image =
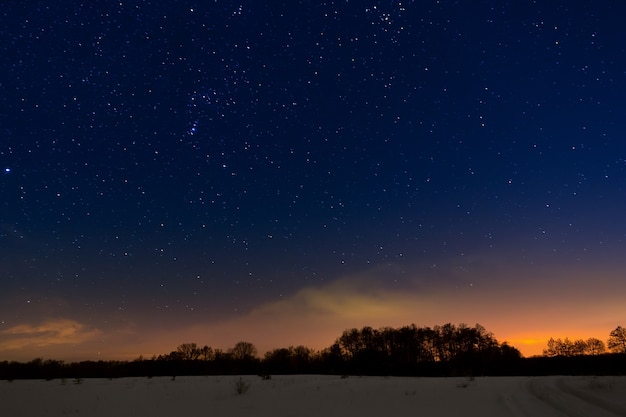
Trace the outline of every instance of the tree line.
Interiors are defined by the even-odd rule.
[[[565,339],[559,339],[550,338],[547,344],[547,348],[543,350],[543,356],[552,357],[562,356],[566,357],[588,355],[600,355],[607,352],[607,345],[609,351],[615,353],[626,353],[626,329],[621,326],[617,326],[614,330],[610,332],[606,346],[603,341],[596,338],[588,338],[587,340],[579,339],[573,341],[566,337]]]
[[[174,351],[147,359],[142,357],[129,361],[87,361],[68,363],[62,361],[37,359],[24,363],[9,361],[0,362],[0,380],[24,379],[101,378],[169,376],[200,375],[254,374],[266,376],[273,374],[397,375],[410,376],[451,376],[581,374],[626,373],[626,350],[619,350],[619,344],[609,343],[610,349],[616,353],[609,354],[597,349],[591,354],[572,356],[562,354],[524,359],[519,351],[505,342],[501,343],[481,325],[469,326],[464,324],[454,325],[449,323],[440,326],[419,327],[414,324],[398,328],[386,327],[376,329],[369,327],[346,329],[330,347],[318,351],[302,346],[272,349],[260,357],[254,344],[243,341],[228,349],[223,350],[191,343],[180,344]],[[622,328],[618,326],[615,342],[620,341]],[[567,346],[577,343],[560,341]],[[590,344],[588,339],[585,343],[588,353]],[[555,340],[554,347],[561,346]]]
[[[626,375],[626,329],[619,325],[610,334],[606,344],[601,340],[594,338],[570,340],[569,338],[561,339],[550,338],[547,343],[547,347],[543,351],[543,355],[524,359],[524,374],[533,375]]]
[[[479,324],[472,327],[462,324],[456,326],[449,323],[442,326],[420,327],[413,325],[398,328],[386,327],[377,329],[367,326],[360,329],[354,328],[345,330],[332,346],[317,352],[304,346],[275,349],[267,352],[262,359],[256,357],[256,348],[249,342],[240,342],[226,352],[214,350],[207,346],[200,347],[194,343],[183,344],[168,355],[156,357],[156,360],[200,360],[218,362],[230,360],[234,363],[250,365],[256,364],[258,370],[267,373],[333,373],[390,374],[398,375],[407,374],[447,374],[495,372],[498,366],[521,358],[520,352],[506,343],[499,343],[492,334]]]

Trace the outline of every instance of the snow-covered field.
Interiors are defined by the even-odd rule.
[[[69,379],[65,381],[17,380],[12,382],[0,381],[0,416],[91,416],[134,416],[251,416],[258,417],[315,416],[360,416],[464,416],[468,417],[503,416],[583,416],[587,417],[626,416],[626,377],[483,377],[472,380],[465,378],[431,378],[308,376],[274,376],[269,380],[262,380],[256,376],[244,376],[240,379],[248,388],[247,392],[236,394],[236,386],[241,377],[229,376],[156,378],[86,379],[80,382]]]

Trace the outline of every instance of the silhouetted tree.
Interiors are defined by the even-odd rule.
[[[587,354],[588,346],[587,347],[587,342],[581,339],[578,339],[573,342],[572,347],[572,355],[578,356]]]
[[[177,347],[176,351],[179,355],[179,358],[183,360],[195,360],[199,358],[201,354],[201,349],[198,348],[196,343],[183,343]]]
[[[486,369],[486,364],[490,361],[502,361],[504,356],[499,344],[492,334],[479,324],[472,327],[462,324],[458,326],[448,323],[442,326],[419,328],[413,325],[395,329],[387,327],[377,330],[367,326],[360,329],[353,328],[344,331],[335,344],[341,353],[343,359],[353,372],[380,374],[384,373],[409,374],[417,372],[436,373],[441,374],[445,368],[450,372],[463,373],[479,372]],[[324,351],[322,357],[329,353]]]
[[[585,355],[588,349],[587,343],[584,340],[580,339],[573,341],[573,342],[567,337],[562,340],[560,338],[556,339],[550,338],[547,344],[547,348],[543,350],[543,355],[548,357],[563,356],[568,357]]]
[[[412,325],[402,327],[396,330],[394,329],[386,329],[386,333],[393,333],[393,346],[390,350],[395,353],[393,356],[394,362],[399,365],[406,364],[416,365],[421,355],[422,349],[418,329],[413,323]]]
[[[599,355],[605,353],[606,349],[604,342],[596,338],[588,338],[586,342],[587,347],[586,350],[586,354],[593,355]]]
[[[311,363],[315,355],[315,351],[309,348],[301,345],[294,347],[290,347],[289,349],[292,354],[293,359],[296,366],[301,369],[307,368]]]
[[[216,361],[224,361],[233,360],[232,356],[230,352],[224,352],[224,351],[220,349],[216,349],[214,352],[213,356],[213,360]]]
[[[510,361],[517,360],[521,359],[522,357],[521,352],[517,349],[514,347],[510,346],[507,342],[503,342],[500,346],[500,353],[503,359]]]
[[[618,325],[610,334],[607,345],[610,350],[617,353],[626,353],[626,329]]]
[[[253,343],[243,341],[239,341],[234,347],[229,350],[230,355],[234,360],[238,360],[242,361],[249,360],[256,358],[257,350]]]
[[[275,349],[266,353],[263,361],[264,365],[264,369],[268,372],[281,374],[288,373],[309,373],[314,355],[314,351],[304,346],[299,346],[295,347],[291,346],[288,348],[283,348]]]
[[[451,323],[447,323],[441,326],[437,326],[433,327],[435,339],[436,359],[441,362],[449,362],[453,355],[457,350],[455,343],[455,327]]]
[[[418,328],[416,332],[417,342],[416,347],[418,351],[418,362],[432,363],[437,361],[439,359],[437,355],[437,342],[438,338],[437,331],[428,327]]]
[[[341,347],[338,342],[336,342],[329,347],[322,350],[319,355],[319,360],[323,367],[324,372],[331,373],[344,373],[345,371],[346,361]]]
[[[278,348],[271,351],[266,352],[264,359],[264,364],[267,371],[272,373],[279,374],[289,373],[291,369],[291,353],[289,349],[285,348]]]
[[[571,342],[567,337],[564,340],[551,338],[547,344],[547,348],[543,350],[543,355],[548,357],[563,356],[569,357],[572,356],[597,355],[601,354],[605,352],[605,346],[603,342],[594,338],[590,338],[586,340],[578,339]]]
[[[212,348],[206,345],[201,348],[200,349],[200,353],[199,358],[202,360],[206,361],[210,361],[214,359],[214,353]]]
[[[342,354],[349,358],[353,358],[357,356],[360,351],[364,348],[361,337],[361,334],[358,329],[352,328],[344,331],[337,341],[337,343],[341,348]]]
[[[559,338],[558,341],[553,338],[550,338],[547,343],[547,348],[543,350],[543,355],[548,357],[552,357],[557,356],[561,353],[558,347],[561,341]]]

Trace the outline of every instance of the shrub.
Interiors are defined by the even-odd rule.
[[[250,384],[249,383],[245,381],[240,377],[238,381],[236,381],[235,386],[235,391],[236,395],[242,395],[246,393],[250,388]]]

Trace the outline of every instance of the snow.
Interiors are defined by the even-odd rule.
[[[79,383],[75,380],[30,380],[0,381],[0,416],[126,416],[168,417],[185,415],[278,417],[297,416],[417,416],[531,416],[535,417],[554,416],[626,416],[626,377],[607,376],[599,377],[573,377],[569,376],[531,377],[430,378],[313,376],[298,375],[294,376],[274,376],[269,380],[262,380],[257,376],[223,376],[159,378],[85,379]],[[237,394],[235,386],[240,379],[250,387],[246,393]]]

